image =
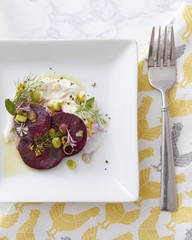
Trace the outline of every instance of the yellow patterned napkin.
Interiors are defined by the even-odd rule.
[[[192,5],[184,3],[181,8],[171,20],[168,26],[174,25],[178,59],[177,62],[177,84],[169,92],[168,99],[170,110],[175,167],[179,209],[175,212],[161,212],[159,208],[160,184],[160,171],[161,167],[160,160],[161,130],[161,98],[160,93],[149,85],[147,71],[147,65],[145,60],[147,56],[147,47],[142,53],[139,60],[138,115],[139,130],[138,134],[139,144],[140,180],[140,197],[137,202],[124,204],[120,203],[93,204],[79,203],[22,203],[0,204],[0,240],[36,240],[81,240],[156,240],[160,239],[169,240],[188,240],[192,239],[192,35]]]

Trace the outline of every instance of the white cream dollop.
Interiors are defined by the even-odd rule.
[[[80,86],[76,83],[70,80],[66,79],[58,79],[48,78],[44,78],[43,81],[44,83],[40,90],[40,95],[41,99],[47,100],[46,105],[50,108],[54,102],[60,102],[62,107],[63,112],[73,113],[77,110],[76,106],[77,106],[74,100],[75,100],[76,95],[79,94],[80,96],[84,94],[86,95],[85,93]]]
[[[13,127],[13,116],[8,113],[7,115],[7,119],[6,126],[3,133],[4,135],[4,139],[7,144],[8,142],[13,140],[15,136],[13,132],[11,131]]]

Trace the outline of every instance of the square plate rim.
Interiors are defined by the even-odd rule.
[[[72,43],[81,42],[125,42],[136,45],[135,46],[135,52],[137,59],[138,57],[138,50],[137,41],[133,39],[123,38],[116,39],[112,38],[107,39],[97,38],[92,38],[88,39],[87,38],[83,39],[2,39],[0,40],[0,44],[3,43],[13,44],[16,43],[26,43],[24,42],[31,43],[44,43],[42,42],[49,43],[65,42],[67,43],[74,42]],[[135,182],[135,187],[137,184],[137,194],[133,195],[132,196],[132,200],[127,199],[123,200],[120,201],[123,202],[129,202],[136,201],[139,197],[139,170],[138,157],[135,161],[137,166],[136,165],[137,171],[137,178],[138,180],[136,184]],[[99,200],[95,201],[81,201],[81,200],[77,202],[103,202],[102,200],[100,201]],[[136,100],[136,104],[137,106],[138,98],[138,91],[136,94],[137,98]],[[137,152],[138,154],[138,139],[136,144]],[[138,70],[135,74],[135,77],[138,78]],[[136,87],[138,90],[138,81],[136,81]],[[52,202],[50,201],[43,201],[46,202]],[[6,202],[11,202],[12,200],[8,201]],[[1,199],[0,197],[0,202],[2,202]],[[138,62],[135,63],[138,65]],[[32,201],[27,201],[30,202],[34,202]],[[65,201],[68,202],[72,202],[70,201]],[[118,201],[113,201],[116,202],[120,202]],[[137,117],[136,115],[136,119],[137,121]]]

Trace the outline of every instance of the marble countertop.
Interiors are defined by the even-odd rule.
[[[149,40],[152,26],[166,23],[179,7],[182,4],[183,0],[0,0],[0,39],[46,39],[51,38],[55,39],[82,38],[120,38],[137,39],[140,52],[142,49]]]

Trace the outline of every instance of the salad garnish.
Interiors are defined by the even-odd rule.
[[[37,155],[39,156],[48,148],[50,148],[51,152],[51,153],[55,158],[56,152],[55,150],[54,152],[54,148],[56,149],[61,147],[61,144],[64,142],[62,141],[63,133],[60,131],[56,132],[52,127],[43,137],[39,136],[38,134],[34,136],[34,141],[37,148],[36,152],[35,152],[37,157]],[[33,152],[33,149],[32,150]]]
[[[96,147],[93,151],[89,152],[91,153],[86,153],[86,152],[82,154],[82,159],[85,163],[89,163],[91,159],[95,152],[99,149],[100,145],[99,145],[97,146]]]
[[[31,76],[31,75],[27,75],[29,76],[25,77],[23,83],[21,82],[19,82],[15,84],[17,89],[14,99],[11,101],[10,99],[6,99],[5,102],[5,106],[8,112],[12,115],[14,115],[16,109],[21,107],[23,104],[25,108],[26,106],[27,108],[26,103],[29,103],[30,99],[31,100],[34,102],[39,102],[40,98],[40,94],[38,88],[40,88],[42,84],[42,81],[43,77],[38,77],[38,75],[34,77]]]
[[[85,101],[86,100],[81,100],[81,99],[77,94],[75,101],[77,105],[77,110],[74,112],[83,119],[85,119],[89,122],[91,120],[99,124],[104,125],[106,124],[106,120],[103,118],[103,114],[100,113],[99,109],[95,108],[93,108],[95,102],[95,98],[93,97]]]
[[[104,131],[104,125],[106,125],[106,115],[104,116],[97,107],[95,101],[95,97],[91,97],[84,92],[76,83],[59,76],[51,78],[44,75],[40,76],[41,77],[29,75],[21,82],[19,80],[16,84],[16,92],[13,99],[5,99],[5,106],[7,110],[13,117],[11,117],[6,129],[6,141],[19,139],[17,144],[17,148],[24,162],[30,167],[38,169],[47,169],[56,166],[64,157],[68,157],[76,154],[82,150],[86,143],[87,139],[92,138],[95,133]],[[87,164],[90,160],[94,153],[98,148],[97,146],[96,149],[89,153],[84,152],[81,159]],[[71,159],[67,161],[67,166],[71,169],[76,168],[76,163]],[[96,82],[91,85],[96,87]],[[10,134],[11,132],[15,134]]]
[[[73,160],[71,159],[67,161],[67,164],[68,168],[72,170],[72,169],[76,168],[76,162]]]
[[[21,124],[19,127],[16,127],[16,130],[19,135],[19,136],[23,137],[23,135],[27,135],[29,129],[27,128],[29,127],[24,125],[26,124],[22,123]]]

